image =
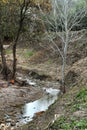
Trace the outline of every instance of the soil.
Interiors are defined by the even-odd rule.
[[[43,92],[40,88],[37,88],[33,86],[29,85],[24,86],[20,86],[15,83],[14,85],[10,84],[9,83],[2,80],[0,80],[0,113],[1,111],[0,116],[0,123],[4,123],[3,122],[5,123],[6,120],[5,119],[6,115],[11,116],[9,117],[14,118],[15,122],[17,119],[14,117],[17,117],[15,116],[19,114],[19,112],[20,112],[21,115],[21,112],[22,111],[17,111],[19,110],[15,108],[20,108],[20,106],[21,106],[27,102],[33,101],[40,98],[42,96]],[[36,95],[38,96],[35,96]]]

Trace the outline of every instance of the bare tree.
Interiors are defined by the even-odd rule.
[[[87,13],[87,8],[85,5],[84,7],[79,9],[78,11],[76,7],[76,2],[78,1],[70,0],[50,0],[52,8],[52,10],[51,11],[47,13],[47,12],[42,11],[41,7],[38,5],[40,10],[41,16],[45,17],[45,21],[44,19],[43,21],[46,26],[47,23],[50,27],[51,28],[47,30],[46,33],[47,36],[50,41],[50,44],[55,47],[57,51],[60,55],[62,60],[62,82],[61,89],[64,94],[66,92],[65,81],[65,73],[66,67],[67,55],[69,44],[73,42],[82,38],[85,31],[80,28],[79,31],[74,31],[75,29],[73,28],[80,26],[80,23],[81,21]],[[61,44],[62,48],[59,47],[57,43],[56,45],[55,38],[57,38],[61,40]]]

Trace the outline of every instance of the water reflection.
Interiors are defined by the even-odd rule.
[[[26,118],[27,121],[31,121],[35,113],[42,111],[43,111],[47,110],[50,105],[53,104],[58,97],[59,90],[50,88],[49,89],[45,89],[45,90],[47,94],[45,96],[40,99],[33,102],[28,103],[24,106],[23,111],[23,117]]]

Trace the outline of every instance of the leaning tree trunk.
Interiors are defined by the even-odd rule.
[[[16,52],[17,44],[20,33],[20,30],[22,29],[19,28],[16,38],[13,45],[13,68],[12,79],[16,80],[15,79],[16,69],[17,61]]]
[[[9,70],[7,65],[5,56],[4,51],[3,45],[1,41],[0,42],[0,48],[2,61],[2,72],[4,79],[8,80],[6,79],[8,79],[8,74]]]
[[[22,13],[23,9],[22,8],[20,15],[19,27],[17,33],[16,37],[13,44],[13,68],[12,79],[15,80],[16,69],[17,61],[16,52],[17,44],[20,34],[22,27],[23,22],[24,18],[23,20],[24,16],[22,19]]]
[[[15,80],[16,68],[17,63],[16,52],[17,43],[20,35],[23,24],[23,22],[25,18],[25,16],[29,2],[28,2],[25,0],[24,0],[22,6],[21,5],[20,15],[19,26],[16,37],[14,41],[13,48],[13,70],[12,79]]]
[[[20,22],[19,22],[19,28],[18,28],[18,31],[15,39],[13,44],[13,73],[12,73],[12,79],[15,80],[15,74],[16,74],[16,66],[17,66],[16,48],[17,48],[17,44],[20,34],[22,28],[23,20],[21,17]],[[21,16],[22,17],[22,16]]]

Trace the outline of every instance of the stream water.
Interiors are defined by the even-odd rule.
[[[20,102],[19,104],[20,99],[19,101],[18,99],[17,106],[15,105],[16,103],[15,104],[11,104],[12,106],[11,108],[11,106],[6,108],[6,112],[4,116],[4,112],[3,114],[6,122],[6,125],[13,126],[11,127],[18,128],[18,130],[21,130],[19,129],[23,127],[20,126],[25,126],[26,123],[26,126],[29,122],[33,120],[36,115],[37,117],[39,112],[40,114],[42,111],[42,115],[48,108],[49,110],[49,106],[53,104],[58,98],[58,96],[60,92],[60,90],[58,89],[51,88],[54,86],[55,88],[54,83],[53,85],[51,81],[50,84],[52,85],[45,84],[41,84],[44,86],[39,86],[37,82],[33,82],[32,80],[25,78],[27,77],[23,78],[19,77],[20,81],[22,79],[27,82],[27,84],[31,85],[31,88],[32,88],[33,87],[38,87],[38,89],[40,89],[39,95],[41,91],[42,92],[40,96],[36,95],[33,96],[40,97],[41,97],[40,99],[27,103],[20,105],[19,106]],[[22,91],[27,93],[26,99],[28,95],[29,94],[31,94],[32,90],[32,89],[29,90],[30,89],[27,89],[27,86],[21,89],[19,89],[20,92],[20,90]],[[47,88],[42,88],[45,86],[47,86]],[[26,92],[28,90],[30,92],[28,93]],[[38,90],[36,89],[34,90],[33,91],[34,91]],[[21,96],[17,97],[20,98],[21,98]],[[10,89],[11,88],[7,89],[10,90]],[[16,92],[18,91],[13,91]],[[13,90],[15,90],[14,88]]]
[[[23,113],[22,118],[23,116],[22,120],[23,119],[22,121],[25,123],[26,123],[32,120],[35,115],[35,113],[43,111],[46,111],[50,105],[54,103],[55,101],[56,99],[57,101],[58,95],[60,91],[59,89],[45,88],[44,89],[45,95],[41,98],[35,101],[25,104],[22,109],[23,109]]]

